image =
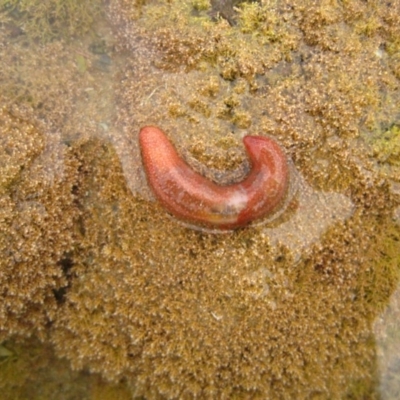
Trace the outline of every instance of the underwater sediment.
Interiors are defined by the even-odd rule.
[[[81,24],[73,12],[53,16],[49,39],[37,34],[33,22],[38,16],[23,2],[7,8],[1,3],[0,78],[1,190],[0,333],[0,384],[8,397],[35,381],[33,368],[27,373],[29,351],[33,352],[31,363],[37,363],[37,352],[43,351],[42,370],[59,369],[64,381],[80,378],[79,391],[87,378],[89,398],[98,399],[98,387],[111,386],[109,397],[159,399],[378,398],[381,360],[377,361],[376,325],[398,286],[400,260],[400,173],[399,148],[400,110],[400,3],[330,2],[140,1],[110,0],[98,22],[68,28],[79,40],[66,36],[63,22]],[[221,234],[193,230],[179,223],[155,200],[146,182],[138,141],[140,128],[154,124],[167,132],[191,168],[222,186],[244,178],[247,166],[241,138],[248,134],[274,137],[285,148],[296,174],[296,191],[285,212],[271,222]],[[21,380],[3,378],[18,373],[18,368],[26,369]],[[19,359],[14,370],[6,360]],[[65,365],[73,367],[69,377]]]

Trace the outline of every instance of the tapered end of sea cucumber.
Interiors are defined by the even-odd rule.
[[[266,152],[272,154],[276,157],[286,160],[286,156],[283,151],[280,145],[273,139],[269,137],[261,136],[252,136],[248,135],[243,138],[243,142],[250,157],[254,161],[259,160],[262,154]]]
[[[165,138],[165,134],[158,128],[154,126],[146,126],[142,128],[141,129],[139,133],[139,140],[142,145],[146,143],[147,144],[154,144],[161,139]]]

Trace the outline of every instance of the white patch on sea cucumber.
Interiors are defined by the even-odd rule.
[[[248,201],[248,195],[244,189],[239,190],[241,191],[235,191],[232,195],[228,200],[226,206],[228,207],[226,207],[229,211],[233,210],[237,213],[239,213],[244,209],[247,207]]]

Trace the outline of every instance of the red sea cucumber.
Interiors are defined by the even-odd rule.
[[[193,170],[180,156],[163,131],[153,126],[146,126],[141,129],[139,136],[142,158],[149,185],[160,203],[171,213],[181,220],[198,225],[224,230],[242,227],[254,220],[275,212],[283,202],[289,187],[289,169],[287,159],[280,146],[272,138],[259,136],[245,136],[243,140],[251,165],[251,170],[243,181],[225,186],[218,185]]]

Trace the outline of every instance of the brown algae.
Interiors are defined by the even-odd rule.
[[[399,383],[388,374],[398,358],[396,329],[396,296],[399,278],[400,230],[396,212],[400,205],[398,145],[400,97],[399,67],[400,3],[324,2],[146,1],[111,0],[95,21],[85,18],[97,2],[67,3],[68,12],[55,15],[59,1],[51,0],[44,10],[27,1],[0,2],[0,82],[2,89],[0,100],[0,252],[0,339],[5,352],[0,354],[0,386],[9,400],[38,384],[54,393],[54,382],[73,383],[75,394],[93,399],[141,396],[146,399],[203,398],[374,398],[396,392]],[[238,143],[245,134],[265,134],[276,138],[284,146],[299,173],[300,188],[288,211],[270,225],[243,229],[223,236],[189,230],[169,219],[152,198],[145,182],[137,141],[138,129],[153,123],[170,133],[189,163],[217,181],[240,178],[244,154]]]

